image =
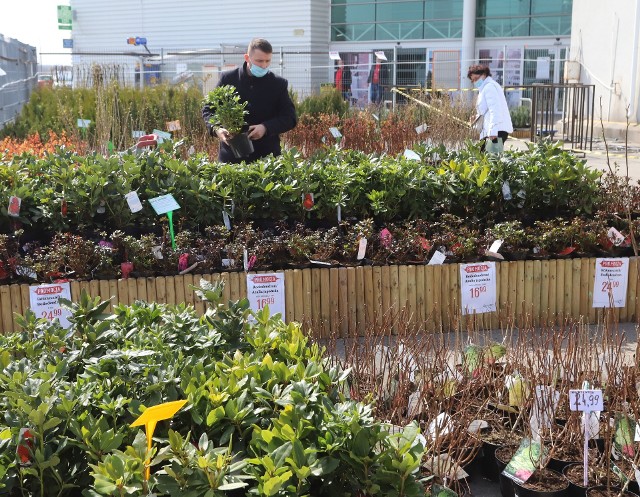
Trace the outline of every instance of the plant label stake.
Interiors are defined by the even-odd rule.
[[[11,196],[9,200],[9,203],[7,211],[9,216],[14,217],[19,217],[20,213],[21,205],[21,198],[16,196]]]
[[[172,215],[174,210],[180,209],[180,206],[171,194],[167,194],[162,196],[150,199],[149,201],[157,215],[167,214],[169,224],[172,247],[175,251],[176,247],[173,222],[173,217]]]
[[[226,229],[230,231],[231,229],[231,224],[229,214],[224,210],[222,211],[223,218],[223,222],[225,226]]]
[[[591,412],[596,411],[599,419],[599,414],[603,409],[603,398],[601,390],[579,389],[581,390],[569,390],[569,406],[571,411],[578,411],[583,412],[584,442],[583,452],[584,466],[583,483],[586,488],[588,484],[588,442],[591,429],[590,430]],[[585,382],[584,386],[588,387],[588,383]],[[596,419],[596,426],[599,420]]]
[[[361,260],[364,259],[366,251],[367,245],[367,239],[366,237],[362,237],[359,241],[358,251],[357,256],[357,260]]]
[[[176,412],[182,408],[187,402],[187,400],[180,400],[178,401],[168,402],[147,408],[130,426],[133,427],[144,425],[147,439],[147,450],[151,451],[153,433],[158,421],[169,419],[174,416]],[[146,461],[145,479],[149,481],[150,473],[150,460]]]
[[[136,191],[131,191],[124,196],[132,213],[139,212],[143,207]]]

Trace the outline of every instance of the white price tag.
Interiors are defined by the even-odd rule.
[[[495,262],[484,262],[480,263],[460,264],[461,293],[461,300],[462,314],[468,314],[490,312],[496,311],[496,277]]]
[[[252,274],[248,273],[246,278],[247,284],[247,296],[251,309],[258,312],[268,305],[271,316],[278,313],[285,317],[285,288],[284,273],[270,273]]]
[[[153,198],[148,200],[157,215],[161,215],[171,211],[174,211],[180,209],[180,206],[175,199],[172,194],[168,194]]]
[[[49,321],[59,320],[61,326],[66,329],[70,326],[68,318],[71,314],[70,310],[62,308],[59,302],[60,297],[71,301],[70,282],[46,284],[36,286],[29,286],[30,300],[30,307],[37,317],[45,319]]]
[[[330,127],[329,130],[333,137],[337,139],[341,138],[342,136],[341,132],[335,127]]]
[[[439,265],[443,264],[446,258],[445,254],[438,250],[436,250],[428,263],[428,265]]]
[[[124,196],[132,213],[135,213],[141,211],[143,207],[136,191],[131,191]]]
[[[330,51],[329,54],[329,58],[332,60],[340,60],[340,57],[339,52],[335,51]]]
[[[616,228],[612,227],[608,229],[607,235],[612,244],[616,246],[619,246],[624,242],[625,238]]]
[[[500,248],[503,243],[503,240],[499,240],[499,239],[494,241],[488,250],[491,252],[496,253],[498,253]]]
[[[409,149],[405,149],[404,153],[404,157],[408,159],[420,161],[420,156],[415,152]]]
[[[629,266],[629,258],[597,258],[595,270],[593,296],[593,307],[615,308],[624,307],[626,302],[628,278]]]
[[[509,182],[505,180],[502,186],[502,191],[504,200],[511,200],[512,196]]]
[[[225,211],[222,212],[223,217],[223,221],[225,226],[227,230],[231,230],[231,224],[229,214]]]
[[[367,245],[367,238],[363,237],[359,240],[358,252],[357,255],[357,260],[360,260],[364,259],[366,251]]]
[[[573,390],[569,390],[569,407],[571,411],[603,411],[603,396],[601,390]]]
[[[421,134],[427,131],[428,127],[429,126],[425,123],[423,123],[415,128],[415,130],[417,134]]]

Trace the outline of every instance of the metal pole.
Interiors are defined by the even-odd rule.
[[[394,45],[393,50],[393,60],[394,58],[393,66],[393,72],[392,81],[393,87],[397,87],[397,47],[398,46]],[[395,110],[396,102],[396,93],[392,91],[392,110]]]

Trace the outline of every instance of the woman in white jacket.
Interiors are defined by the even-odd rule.
[[[481,117],[483,118],[482,129],[480,135],[480,139],[490,139],[493,143],[497,143],[500,138],[503,145],[510,133],[514,132],[507,103],[502,87],[492,78],[489,67],[485,65],[474,65],[469,68],[468,77],[479,91],[478,97],[476,103],[476,113],[475,122]],[[485,144],[481,147],[484,151]]]

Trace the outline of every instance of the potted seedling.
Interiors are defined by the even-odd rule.
[[[207,94],[204,100],[204,104],[210,108],[212,112],[209,118],[209,123],[216,128],[223,128],[227,130],[231,136],[228,143],[235,157],[239,159],[249,156],[254,150],[252,141],[249,138],[247,133],[242,131],[246,124],[245,117],[248,113],[246,109],[247,101],[242,101],[234,86],[230,85],[223,85],[216,88]]]

